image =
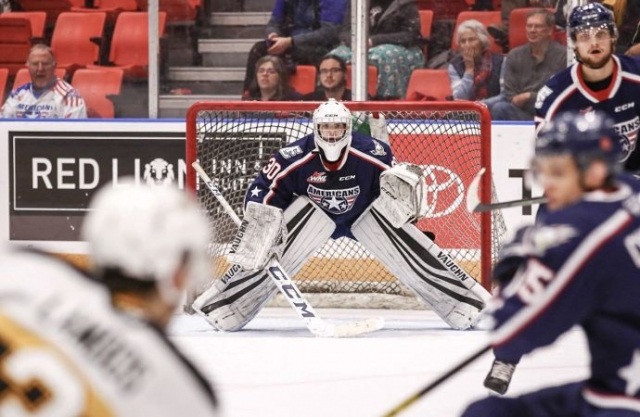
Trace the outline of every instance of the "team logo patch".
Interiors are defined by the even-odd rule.
[[[383,147],[377,142],[373,142],[375,143],[375,149],[370,152],[372,155],[377,156],[384,156],[387,154]]]
[[[333,214],[341,214],[351,210],[360,192],[359,186],[340,190],[323,190],[313,186],[314,185],[309,185],[307,189],[308,196],[312,200],[319,206],[326,211]]]
[[[630,153],[635,149],[638,132],[640,128],[640,119],[637,115],[633,119],[618,123],[614,127],[615,131],[619,136],[624,154],[623,160],[627,159]]]
[[[156,158],[149,163],[145,164],[143,178],[147,185],[151,186],[155,185],[162,186],[169,185],[173,183],[175,176],[173,169],[173,165],[161,158]]]
[[[302,149],[298,146],[295,146],[291,147],[287,147],[283,148],[279,151],[283,158],[288,159],[293,157],[302,153]]]
[[[319,172],[315,171],[311,176],[307,178],[307,182],[309,183],[313,183],[318,184],[326,183],[327,179],[326,173],[324,172]]]

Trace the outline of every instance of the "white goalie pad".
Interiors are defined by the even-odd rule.
[[[242,222],[234,239],[229,257],[230,262],[239,265],[246,271],[263,270],[273,255],[280,257],[286,237],[286,228],[283,213],[280,208],[254,202],[248,202]]]
[[[395,228],[374,208],[369,208],[352,226],[352,234],[389,269],[400,281],[410,289],[450,326],[455,329],[466,329],[475,324],[491,295],[439,247],[412,224],[407,224],[400,228]]]
[[[208,290],[198,297],[193,304],[194,310],[205,317],[208,322],[215,328],[222,331],[235,331],[242,328],[255,317],[264,305],[275,293],[277,289],[275,285],[264,271],[243,271],[239,265],[232,265],[223,276],[216,279]],[[284,211],[284,218],[288,231],[288,237],[281,260],[281,265],[291,276],[295,275],[315,252],[322,247],[334,232],[335,224],[324,211],[320,209],[306,197],[301,196],[294,201],[291,206]]]
[[[427,188],[423,171],[419,166],[406,163],[401,163],[383,172],[380,176],[380,196],[374,201],[373,206],[396,228],[402,227],[405,224],[414,220],[424,217],[428,210],[427,193]]]

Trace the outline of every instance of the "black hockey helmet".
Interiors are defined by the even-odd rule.
[[[574,157],[579,168],[583,169],[587,167],[590,162],[596,159],[605,161],[612,170],[618,166],[623,154],[621,137],[614,130],[614,121],[606,114],[602,112],[590,112],[586,114],[581,114],[574,112],[566,112],[558,115],[543,127],[537,137],[535,149],[536,156],[541,156],[559,154],[569,154]]]
[[[613,38],[618,38],[618,32],[615,23],[613,13],[600,3],[588,3],[588,4],[577,6],[571,12],[568,19],[568,28],[571,39],[575,42],[577,33],[584,29],[593,28],[603,28],[607,29]]]

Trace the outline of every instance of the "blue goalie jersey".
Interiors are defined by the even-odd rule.
[[[606,113],[614,120],[616,131],[620,134],[623,141],[623,149],[626,153],[626,168],[631,171],[638,171],[640,167],[640,155],[638,151],[634,152],[640,123],[640,58],[613,55],[615,66],[612,78],[608,87],[599,91],[592,91],[583,79],[579,64],[575,64],[553,76],[539,92],[537,96],[535,121],[538,128],[545,122],[553,119],[557,114],[567,111],[585,113],[598,110]]]
[[[497,324],[493,342],[494,352],[498,361],[517,362],[521,356],[539,347],[551,344],[562,334],[578,323],[585,331],[591,356],[591,375],[584,385],[582,395],[585,401],[599,408],[622,409],[640,411],[640,198],[630,180],[624,179],[618,191],[610,193],[599,191],[588,193],[581,202],[560,211],[547,213],[543,224],[536,227],[530,237],[530,244],[535,248],[536,256],[530,257],[498,299],[493,314]]]
[[[393,157],[390,146],[371,137],[353,132],[347,160],[341,168],[335,171],[330,171],[325,168],[315,145],[313,135],[309,135],[284,147],[278,152],[274,154],[248,189],[245,199],[245,205],[250,201],[276,206],[284,210],[299,196],[307,196],[328,214],[336,224],[336,229],[331,238],[346,236],[353,238],[350,231],[351,225],[379,195],[379,174],[391,166]]]

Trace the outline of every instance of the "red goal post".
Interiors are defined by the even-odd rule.
[[[367,124],[363,122],[366,114],[383,114],[386,120],[390,143],[396,159],[421,165],[426,173],[431,213],[416,224],[422,230],[435,232],[437,243],[471,275],[489,289],[491,272],[505,229],[500,213],[468,213],[465,206],[466,188],[483,166],[489,175],[483,175],[480,187],[481,202],[492,202],[491,165],[491,127],[489,113],[485,105],[468,101],[436,102],[398,102],[344,102],[354,115],[354,129],[366,132]],[[197,159],[241,218],[245,191],[268,159],[284,145],[313,133],[312,114],[320,102],[216,102],[212,101],[193,104],[187,113],[186,142],[187,186],[196,192],[210,219],[214,238],[209,250],[216,263],[215,277],[221,276],[228,266],[225,254],[237,228],[204,186],[198,186],[196,173],[190,166]],[[402,285],[358,242],[341,239],[327,243],[295,277],[303,292],[333,292],[403,294]]]

